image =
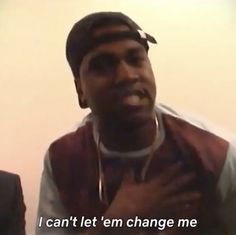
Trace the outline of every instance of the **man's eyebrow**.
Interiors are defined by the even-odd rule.
[[[104,57],[114,57],[118,56],[114,53],[106,51],[98,51],[91,56],[90,60],[97,59]],[[143,49],[143,46],[139,45],[141,46],[134,46],[130,48],[127,49],[124,53],[124,55],[132,53],[141,53],[146,51],[144,47]]]
[[[130,48],[125,52],[128,53],[141,53],[147,51],[141,46],[136,46],[131,48]]]
[[[109,52],[105,52],[101,51],[102,52],[97,52],[97,53],[91,56],[91,59],[99,57],[101,57],[114,56],[114,53]]]
[[[108,52],[104,52],[100,51],[102,52],[98,52],[91,56],[89,60],[89,64],[91,61],[103,59],[103,58],[107,58],[111,57],[110,58],[115,56],[114,53]]]

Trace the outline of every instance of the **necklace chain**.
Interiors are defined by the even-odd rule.
[[[108,197],[106,187],[104,172],[102,162],[102,155],[100,146],[101,142],[100,133],[98,133],[97,151],[98,159],[98,171],[99,177],[98,184],[99,198],[101,202],[107,206],[108,206],[109,202],[108,201]],[[150,152],[141,171],[141,181],[143,182],[146,180],[147,172],[154,155],[155,149],[155,147],[156,137],[150,148]],[[158,123],[157,116],[155,120],[156,122],[156,128],[158,132]]]

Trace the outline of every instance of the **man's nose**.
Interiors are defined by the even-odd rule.
[[[138,70],[124,60],[121,60],[118,66],[117,67],[116,80],[116,84],[126,82],[134,82],[138,80],[139,78],[137,71]]]

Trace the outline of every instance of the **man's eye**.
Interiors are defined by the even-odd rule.
[[[136,54],[129,54],[131,55],[127,55],[126,60],[128,64],[135,66],[141,66],[143,62],[145,59],[146,58],[142,55]]]
[[[102,56],[100,57],[94,58],[94,59],[90,61],[89,70],[93,72],[98,73],[106,74],[111,72],[115,69],[117,62],[114,57]]]

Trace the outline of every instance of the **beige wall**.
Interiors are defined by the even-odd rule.
[[[0,80],[1,133],[0,156],[1,169],[17,172],[21,176],[27,209],[27,234],[33,233],[36,214],[40,178],[42,167],[43,156],[50,142],[70,129],[85,113],[78,108],[71,74],[64,55],[65,41],[69,30],[74,22],[86,14],[97,10],[109,10],[122,11],[128,14],[140,24],[144,30],[157,37],[160,45],[151,47],[150,55],[157,80],[158,92],[158,100],[167,104],[198,115],[232,132],[236,133],[236,94],[236,65],[236,8],[234,0],[171,0],[125,0],[121,1],[77,0],[1,0],[0,7]]]

